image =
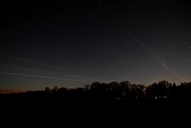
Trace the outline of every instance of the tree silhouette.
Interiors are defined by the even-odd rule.
[[[158,95],[161,96],[166,96],[168,94],[170,85],[171,85],[168,81],[164,80],[159,82],[158,83],[157,89],[158,91]]]
[[[168,98],[171,99],[176,99],[177,97],[178,92],[177,91],[177,87],[175,83],[172,84],[174,85],[170,85],[169,88]]]
[[[110,82],[107,87],[107,89],[111,98],[114,99],[119,98],[120,97],[120,93],[118,87],[119,89],[119,83],[116,81],[112,82]]]
[[[170,100],[170,99],[182,101],[180,100],[185,99],[191,99],[191,82],[183,82],[179,85],[174,84],[176,83],[171,84],[171,83],[165,80],[163,80],[156,83],[156,82],[148,86],[147,86],[140,84],[132,84],[128,81],[123,81],[119,82],[115,81],[108,83],[101,83],[97,81],[96,81],[91,84],[87,84],[82,87],[72,88],[61,87],[59,88],[55,85],[51,90],[49,87],[45,87],[44,90],[34,91],[30,91],[23,93],[12,93],[4,95],[1,95],[1,101],[5,102],[22,103],[31,103],[35,104],[44,103],[50,103],[54,102],[61,103],[69,103],[73,102],[78,103],[87,102],[91,103],[96,102],[94,103],[102,102],[106,103],[106,101],[114,101],[117,103],[122,103],[130,101],[137,99],[136,101],[140,101],[139,99],[161,99],[166,98]],[[160,101],[167,101],[165,100],[157,100]],[[146,100],[141,100],[141,101],[145,101]],[[151,101],[153,100],[148,100]]]
[[[130,93],[131,97],[131,98],[136,99],[141,99],[144,93],[145,86],[143,85],[137,84],[139,85],[133,84],[131,87]]]
[[[51,91],[53,93],[55,93],[58,89],[58,87],[56,86],[54,86]]]
[[[90,90],[94,92],[98,91],[100,88],[100,82],[93,82],[90,86]]]
[[[67,88],[63,87],[62,87],[58,89],[57,88],[56,95],[57,99],[62,100],[67,100],[68,95],[68,91],[69,92]]]
[[[184,82],[180,84],[181,85],[177,87],[178,93],[179,94],[178,97],[184,99],[182,98],[187,99],[191,99],[191,82],[188,83]]]
[[[91,85],[87,84],[85,86],[84,84],[85,91],[86,91],[90,90],[90,86]]]
[[[169,88],[171,85],[172,84],[165,80],[161,81],[157,82],[159,83],[154,83],[150,85],[146,88],[146,94],[150,97],[154,97],[158,98],[166,96],[169,94]]]
[[[130,94],[131,84],[129,81],[123,81],[119,83],[120,87],[119,86],[121,93],[121,94],[125,99],[129,99],[130,98]]]
[[[49,93],[50,93],[51,89],[48,87],[47,86],[44,90],[44,92]]]

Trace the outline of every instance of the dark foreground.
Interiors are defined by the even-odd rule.
[[[109,102],[102,102],[80,103],[67,103],[69,104],[59,102],[49,103],[30,103],[26,104],[16,103],[8,103],[1,105],[1,122],[7,126],[12,125],[16,126],[33,127],[80,127],[127,127],[164,127],[183,127],[190,126],[191,112],[191,106],[189,100],[185,101],[155,100],[141,100],[137,101],[135,100],[133,101],[129,101],[121,102],[123,101]]]
[[[108,126],[111,126],[117,123],[118,125],[122,124],[138,126],[142,125],[143,126],[147,124],[154,127],[155,125],[157,126],[161,125],[168,124],[172,126],[178,123],[182,120],[184,120],[184,124],[190,119],[191,105],[189,100],[185,101],[181,100],[177,101],[163,100],[135,100],[131,101],[124,101],[106,102],[76,103],[78,102],[68,103],[57,102],[41,103],[10,103],[4,103],[1,107],[1,117],[6,120],[19,120],[22,122],[31,122],[31,124],[42,123],[47,126],[53,123],[54,125],[61,124],[66,124],[72,126],[78,125],[79,126],[87,125],[91,127],[97,125],[104,124]]]

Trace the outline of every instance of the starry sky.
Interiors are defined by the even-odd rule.
[[[96,81],[108,83],[115,81],[120,82],[126,80],[131,83],[148,85],[162,80],[166,80],[173,83],[191,82],[191,6],[189,1],[177,0],[129,0],[124,2],[118,1],[104,1],[64,0],[44,1],[29,0],[25,1],[19,0],[8,2],[4,1],[1,5],[0,38],[0,90],[42,90],[46,87],[64,87],[71,88],[82,87],[86,84],[90,84]]]

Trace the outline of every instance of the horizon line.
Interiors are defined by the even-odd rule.
[[[44,89],[39,89],[35,90],[34,88],[33,90],[31,89],[26,90],[28,89],[9,89],[3,88],[5,89],[0,89],[0,94],[5,94],[18,93],[22,93],[30,91],[42,91],[47,87],[44,87]],[[170,82],[167,80],[161,80],[157,82],[152,82],[154,83],[147,85],[143,84],[141,85],[147,86],[151,85],[155,83],[157,83],[161,81],[166,81],[172,84],[175,83],[176,85],[177,86],[178,86],[182,83],[190,83],[188,82],[180,82],[180,84],[178,84],[175,82]],[[77,88],[82,87],[84,86],[78,86],[80,87],[75,87]],[[94,82],[91,83],[98,82],[100,81],[98,81],[94,81]],[[106,83],[104,82],[100,82],[100,84],[102,83]],[[65,87],[63,86],[61,87],[57,87],[60,88]],[[108,84],[111,83],[113,82],[108,82]],[[112,81],[115,82],[119,82],[117,81]],[[132,84],[134,83],[129,82]],[[140,85],[138,84],[137,84],[135,85]],[[128,81],[127,79],[126,81]],[[121,82],[123,82],[122,80]],[[72,87],[71,89],[73,89]]]

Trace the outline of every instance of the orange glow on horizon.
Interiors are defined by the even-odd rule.
[[[14,93],[27,92],[27,90],[23,90],[11,89],[0,89],[0,94],[5,94]]]

